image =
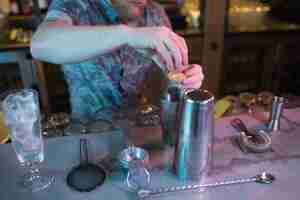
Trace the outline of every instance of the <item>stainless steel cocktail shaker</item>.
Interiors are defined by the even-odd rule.
[[[161,101],[160,117],[161,121],[163,140],[165,145],[169,145],[171,146],[175,145],[176,131],[176,119],[178,116],[179,105],[184,93],[183,89],[175,85],[176,86],[169,87],[163,97]]]
[[[213,112],[214,100],[214,96],[208,91],[199,89],[188,92],[185,93],[179,105],[178,117],[176,122],[177,126],[175,153],[173,165],[176,175],[182,180],[196,180],[200,181],[203,176],[205,176],[211,167],[213,146],[214,126]]]

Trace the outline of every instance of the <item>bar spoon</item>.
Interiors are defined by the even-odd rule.
[[[196,190],[202,188],[206,188],[222,186],[228,185],[241,184],[254,182],[264,184],[271,184],[274,180],[275,182],[275,176],[269,173],[265,172],[262,173],[257,175],[253,177],[247,178],[243,178],[231,180],[223,181],[212,183],[203,184],[187,185],[180,186],[164,187],[153,189],[147,190],[149,189],[143,189],[139,190],[137,194],[140,199],[144,199],[149,197],[152,196],[156,196],[162,194],[175,192],[179,192]]]

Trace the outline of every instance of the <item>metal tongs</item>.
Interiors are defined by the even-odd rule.
[[[261,130],[253,132],[248,130],[248,129],[245,124],[241,119],[237,118],[233,119],[230,123],[240,134],[237,141],[241,148],[254,153],[260,153],[265,152],[269,150],[271,146],[271,137],[265,131]]]
[[[231,119],[230,123],[232,127],[233,127],[242,134],[250,139],[250,138],[254,137],[253,133],[249,132],[249,131],[246,126],[244,122],[240,119],[238,118],[236,118],[232,120]]]

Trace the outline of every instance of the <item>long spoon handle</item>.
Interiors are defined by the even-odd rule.
[[[275,179],[275,177],[271,174],[264,172],[261,174],[259,174],[253,177],[247,178],[243,178],[225,181],[218,182],[205,184],[185,185],[184,186],[164,187],[155,189],[147,190],[139,190],[137,195],[141,198],[146,198],[151,196],[156,195],[173,192],[178,192],[196,190],[200,188],[211,187],[215,187],[228,185],[241,184],[255,182],[259,183],[268,184],[272,183]]]

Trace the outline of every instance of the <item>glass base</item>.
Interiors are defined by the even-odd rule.
[[[23,176],[23,180],[22,180],[21,184],[24,189],[28,191],[35,192],[43,190],[49,187],[54,181],[54,177],[44,172],[38,171],[40,172],[33,173],[29,173]]]

